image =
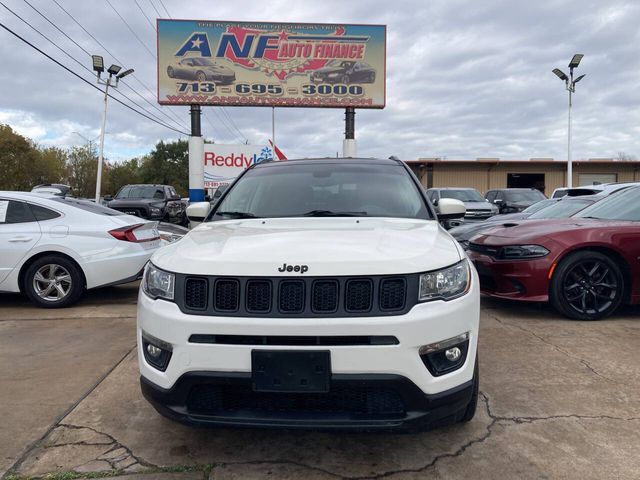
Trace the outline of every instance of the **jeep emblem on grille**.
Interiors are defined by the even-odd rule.
[[[287,265],[285,262],[282,266],[278,268],[279,273],[280,272],[298,272],[302,274],[303,274],[308,271],[308,266],[306,265]]]

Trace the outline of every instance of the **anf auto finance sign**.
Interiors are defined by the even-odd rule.
[[[160,104],[175,105],[188,105],[192,104],[238,106],[334,107],[383,108],[385,103],[386,49],[386,29],[385,25],[320,24],[175,20],[157,19],[158,99]]]
[[[279,160],[275,154],[271,146],[259,145],[232,145],[204,144],[204,176],[205,188],[214,188],[223,185],[228,185],[247,168],[254,164],[267,160]]]

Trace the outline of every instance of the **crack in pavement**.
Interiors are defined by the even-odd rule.
[[[599,372],[584,359],[578,356],[573,355],[561,347],[557,345],[538,334],[522,326],[505,322],[493,314],[488,311],[485,311],[488,316],[502,325],[516,328],[529,334],[546,344],[550,346],[567,357],[577,361],[583,365],[595,375],[606,381],[617,384],[622,383],[615,380],[611,379]]]

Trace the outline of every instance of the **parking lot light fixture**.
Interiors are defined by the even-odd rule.
[[[117,75],[120,71],[122,67],[121,67],[118,65],[113,64],[108,68],[107,72],[111,75]]]
[[[92,55],[93,70],[99,75],[104,72],[104,64],[103,57],[98,55]]]
[[[565,82],[565,88],[569,93],[568,116],[568,130],[567,153],[567,179],[566,186],[570,189],[572,186],[572,169],[571,146],[571,135],[572,121],[571,117],[572,99],[572,94],[575,93],[575,85],[586,76],[584,74],[578,77],[574,81],[573,74],[573,70],[578,67],[584,55],[582,54],[575,54],[572,58],[568,65],[570,71],[568,76],[558,68],[553,69],[552,72],[561,80]]]
[[[96,192],[95,199],[96,203],[100,204],[101,184],[102,171],[104,152],[104,141],[106,125],[106,121],[108,98],[109,94],[108,91],[110,87],[117,88],[120,79],[132,73],[134,69],[128,69],[121,73],[122,67],[118,65],[112,64],[108,69],[109,77],[105,80],[100,77],[104,70],[104,64],[103,57],[96,55],[92,55],[93,68],[97,75],[97,83],[100,85],[105,85],[104,96],[104,106],[100,138],[100,144],[96,182]]]

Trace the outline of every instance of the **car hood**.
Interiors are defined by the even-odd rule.
[[[474,210],[486,210],[490,211],[493,210],[492,205],[489,203],[484,201],[480,202],[472,201],[465,201],[464,204],[468,211],[469,209]]]
[[[334,73],[339,73],[344,71],[344,68],[340,67],[323,67],[316,70],[315,69],[315,73],[325,74]]]
[[[116,199],[108,202],[107,206],[110,208],[119,208],[134,207],[147,206],[151,204],[159,203],[161,204],[165,202],[161,199]]]
[[[202,69],[217,73],[230,74],[234,74],[233,70],[223,66],[218,65],[216,66],[204,66],[199,68],[203,68]]]
[[[301,274],[277,271],[284,265],[307,265],[307,276],[363,275],[411,273],[433,270],[451,265],[463,258],[460,247],[435,221],[403,219],[363,218],[332,218],[251,219],[204,223],[193,230],[180,241],[157,252],[150,260],[158,267],[169,271],[182,273],[245,276],[288,276]]]
[[[628,226],[630,222],[580,218],[568,218],[566,219],[528,220],[512,226],[496,225],[489,229],[484,231],[480,235],[470,238],[472,242],[477,243],[495,245],[501,245],[514,244],[514,242],[527,241],[553,236],[556,233],[569,231],[574,232],[581,229],[608,228],[619,226]]]

